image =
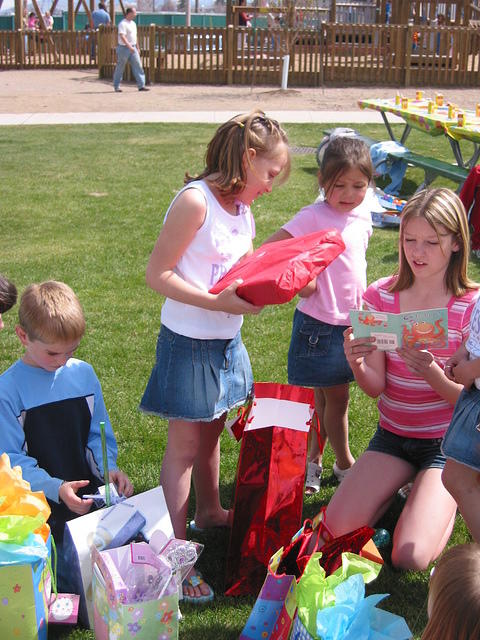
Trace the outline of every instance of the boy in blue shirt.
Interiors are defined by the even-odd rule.
[[[105,423],[110,481],[115,483],[119,494],[129,496],[133,495],[133,487],[127,475],[116,467],[117,446],[104,401],[100,384],[91,365],[72,357],[85,332],[85,320],[80,302],[70,287],[62,282],[49,281],[30,285],[21,296],[16,334],[25,348],[24,355],[0,376],[0,453],[7,452],[12,466],[20,465],[24,479],[30,483],[32,491],[44,491],[52,510],[49,522],[58,550],[58,579],[60,591],[68,587],[68,567],[62,565],[62,541],[65,522],[90,510],[94,501],[90,499],[81,499],[81,495],[94,493],[104,483],[100,421]]]

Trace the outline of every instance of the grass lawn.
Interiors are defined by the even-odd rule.
[[[119,464],[130,476],[138,492],[156,486],[166,441],[166,423],[139,413],[137,407],[153,363],[162,300],[144,284],[145,267],[170,200],[183,181],[185,170],[193,173],[201,169],[206,145],[214,132],[214,126],[187,124],[155,124],[145,125],[60,126],[44,127],[3,127],[0,142],[2,161],[2,232],[0,236],[0,271],[12,279],[21,291],[27,284],[52,278],[67,281],[81,298],[87,321],[87,332],[76,355],[95,365],[119,445]],[[223,597],[224,567],[228,539],[216,534],[208,539],[199,565],[218,594],[213,605],[203,609],[184,605],[180,639],[237,639],[254,602],[253,596],[235,599]],[[259,317],[246,317],[242,335],[251,358],[256,381],[286,382],[286,364],[294,302],[286,305],[265,308]],[[252,205],[257,225],[256,247],[300,208],[314,200],[317,192],[315,156],[311,153],[295,153],[290,182]],[[368,592],[391,593],[384,607],[405,617],[417,639],[425,625],[428,572],[398,572],[389,567],[387,550],[385,567]],[[364,449],[376,425],[376,404],[352,384],[350,422],[352,451],[357,457]],[[375,229],[368,252],[368,283],[393,271],[397,262],[397,229]],[[222,434],[221,489],[225,506],[231,504],[239,445]],[[4,370],[22,354],[13,330],[17,314],[13,311],[4,316],[6,326],[0,338],[0,369]],[[444,136],[432,137],[413,131],[408,146],[418,153],[451,160],[451,150]],[[330,499],[336,486],[329,474],[334,460],[328,448],[325,458],[325,479],[320,493],[305,500],[305,516],[313,515]],[[322,138],[321,125],[287,125],[292,147],[316,147]],[[412,194],[422,178],[422,171],[409,168],[404,183],[404,194]],[[51,630],[50,637],[87,639],[95,636],[87,630]],[[384,125],[358,126],[359,130],[377,139],[386,139]],[[450,544],[464,542],[470,538],[459,517]],[[381,524],[391,531],[402,504],[396,502]],[[480,267],[474,260],[471,265],[471,276],[480,281]],[[190,514],[194,510],[192,496]]]

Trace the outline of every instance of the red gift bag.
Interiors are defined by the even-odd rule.
[[[303,527],[294,535],[289,544],[272,557],[269,564],[269,570],[275,574],[293,575],[297,580],[301,578],[307,564],[314,552],[321,551],[322,555],[319,562],[325,571],[326,576],[330,575],[342,564],[342,553],[349,552],[364,556],[382,565],[383,562],[374,544],[369,542],[376,531],[372,527],[364,526],[336,538],[332,534],[325,522],[325,515],[326,507],[323,507],[313,521],[309,519],[305,520]]]
[[[243,283],[239,285],[236,291],[238,295],[253,304],[261,306],[269,304],[281,304],[289,301],[314,278],[322,272],[345,248],[341,235],[335,228],[266,244],[261,246],[250,256],[238,263],[210,289],[210,293],[219,293],[238,279],[242,279]]]
[[[254,383],[254,399],[249,412],[241,417],[240,422],[244,426],[239,459],[226,573],[226,595],[234,596],[258,593],[264,581],[268,563],[273,553],[288,542],[301,525],[302,506],[307,452],[307,439],[314,403],[313,390],[295,386],[272,383]]]

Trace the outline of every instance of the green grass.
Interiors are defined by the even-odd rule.
[[[0,271],[14,280],[20,290],[31,282],[54,278],[68,282],[79,296],[84,307],[88,328],[77,355],[93,364],[102,383],[105,399],[119,443],[119,463],[131,477],[138,492],[157,485],[166,438],[166,422],[140,414],[137,407],[153,363],[162,300],[144,285],[145,265],[162,224],[164,212],[176,190],[182,185],[184,171],[195,172],[201,169],[204,151],[215,127],[207,125],[157,125],[58,126],[54,127],[3,127],[0,142],[2,160],[2,232],[0,236]],[[209,539],[200,564],[218,594],[213,606],[202,609],[185,606],[180,638],[192,640],[237,638],[253,605],[254,597],[231,599],[222,596],[227,539],[220,535]],[[243,334],[257,381],[286,382],[286,364],[294,302],[286,305],[266,308],[259,317],[246,317]],[[256,246],[301,208],[316,198],[316,162],[313,154],[294,155],[291,181],[253,205],[257,226]],[[405,617],[418,638],[425,624],[428,573],[396,572],[387,564],[368,592],[386,592],[391,594],[384,607]],[[376,404],[353,385],[350,419],[352,451],[358,456],[363,451],[376,425]],[[392,272],[397,262],[397,230],[375,229],[368,252],[368,282]],[[222,435],[221,490],[226,507],[231,503],[239,444]],[[16,317],[15,310],[4,317],[6,327],[0,338],[0,371],[4,369],[22,354],[13,330]],[[451,159],[451,150],[443,135],[435,138],[413,131],[408,146],[417,153]],[[287,125],[291,146],[315,147],[323,137],[319,125]],[[305,500],[305,516],[314,515],[331,497],[335,487],[327,472],[320,494]],[[93,639],[93,632],[78,630],[51,630],[51,637]],[[403,186],[406,194],[412,193],[423,177],[421,170],[409,169]],[[377,139],[386,138],[383,125],[358,126],[361,131]],[[468,533],[459,517],[451,544],[468,540]],[[401,505],[396,504],[382,522],[391,531]],[[480,281],[480,269],[477,263],[471,265],[471,275]],[[334,462],[329,449],[324,460],[328,470]],[[190,513],[195,509],[191,498]]]

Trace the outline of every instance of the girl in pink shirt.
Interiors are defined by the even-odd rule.
[[[422,570],[441,553],[451,534],[456,514],[456,503],[444,487],[441,478],[445,461],[440,446],[462,386],[444,375],[445,364],[468,334],[471,313],[478,295],[478,286],[468,278],[469,233],[464,207],[456,194],[445,188],[419,192],[411,198],[403,210],[400,229],[400,256],[398,273],[393,277],[379,280],[369,287],[364,296],[366,308],[379,311],[403,312],[446,307],[448,311],[448,347],[441,349],[399,348],[393,351],[382,351],[374,345],[375,338],[354,338],[351,327],[345,331],[344,349],[358,385],[371,397],[379,397],[379,426],[366,451],[357,461],[327,507],[326,523],[335,537],[365,525],[374,525],[387,509],[400,487],[413,480],[413,485],[393,534],[392,563],[401,569]]]
[[[324,191],[325,200],[306,207],[266,241],[270,242],[303,235],[324,229],[336,228],[342,235],[346,248],[325,270],[300,293],[301,299],[295,312],[288,358],[288,379],[290,384],[314,387],[316,409],[320,425],[318,442],[315,435],[311,438],[305,491],[309,494],[319,491],[323,449],[328,437],[336,457],[333,471],[338,480],[342,480],[354,462],[348,440],[348,418],[349,384],[354,378],[343,350],[343,332],[350,324],[349,309],[361,307],[362,297],[366,287],[366,251],[372,230],[370,209],[365,201],[368,188],[374,174],[368,148],[361,140],[345,137],[336,137],[327,145],[319,173],[319,182]]]

